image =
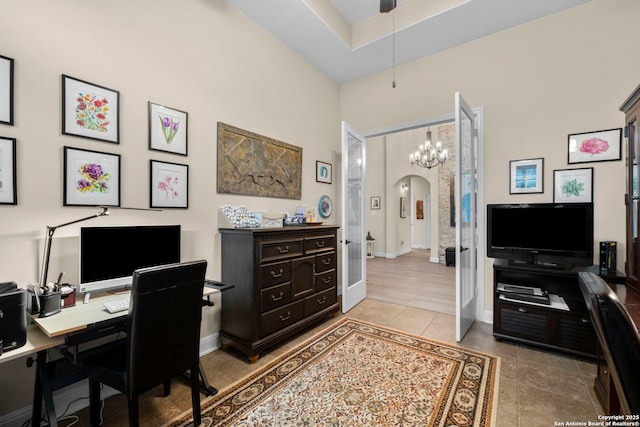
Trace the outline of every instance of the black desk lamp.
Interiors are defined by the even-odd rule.
[[[51,248],[53,235],[57,229],[63,227],[84,221],[104,216],[108,216],[110,214],[109,207],[99,206],[102,210],[96,214],[58,225],[56,226],[47,226],[45,246],[44,249],[42,267],[42,271],[39,283],[40,291],[45,291],[48,289],[47,282]],[[59,283],[55,282],[58,286]]]

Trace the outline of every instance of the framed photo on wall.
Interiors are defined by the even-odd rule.
[[[582,169],[574,169],[554,170],[554,203],[589,203],[593,202],[593,168],[584,168]]]
[[[510,162],[510,194],[533,193],[543,193],[543,158],[535,158],[533,159],[515,160]]]
[[[370,198],[370,209],[373,210],[380,210],[381,208],[381,197],[379,196],[374,196]]]
[[[120,155],[95,151],[86,150],[69,147],[64,147],[64,199],[63,206],[120,206]]]
[[[70,77],[62,74],[62,134],[78,136],[118,144],[119,142],[119,92],[115,90]]]
[[[186,112],[166,107],[149,101],[149,149],[153,150],[169,152],[186,156],[187,155],[188,113]]]
[[[332,164],[319,161],[316,161],[316,181],[318,182],[330,184],[332,183]]]
[[[150,208],[188,208],[188,165],[150,160]]]
[[[622,132],[622,128],[613,129],[590,132],[571,134],[568,135],[568,164],[621,160]]]
[[[406,218],[407,216],[408,201],[407,197],[403,197],[400,197],[400,218]]]
[[[17,175],[16,170],[16,139],[0,137],[0,204],[4,204],[17,205],[17,190],[16,179]]]
[[[4,124],[13,125],[13,105],[14,83],[14,59],[0,55],[0,123]]]

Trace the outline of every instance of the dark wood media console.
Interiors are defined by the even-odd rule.
[[[337,297],[337,226],[292,226],[280,228],[234,229],[221,227],[222,273],[222,282],[235,285],[233,289],[225,290],[222,306],[222,321],[220,333],[223,347],[230,345],[245,353],[251,362],[255,362],[264,350],[274,346],[327,317],[337,314],[340,308]]]
[[[511,264],[507,260],[497,259],[494,263],[494,318],[493,331],[495,339],[507,339],[594,359],[597,355],[597,339],[578,282],[578,271],[589,271],[598,274],[606,280],[620,280],[614,275],[601,275],[598,266],[576,266],[566,269],[547,268],[525,264]],[[555,308],[551,306],[501,299],[498,289],[499,284],[515,285],[539,288],[549,293],[562,297],[566,305],[565,309]]]

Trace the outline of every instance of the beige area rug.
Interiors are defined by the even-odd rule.
[[[427,339],[420,336],[356,320],[345,318],[272,363],[217,394],[202,403],[203,426],[462,426],[486,426],[495,425],[500,359],[494,356]],[[190,410],[168,425],[172,427],[193,425]]]

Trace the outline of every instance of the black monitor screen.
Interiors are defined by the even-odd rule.
[[[130,284],[113,281],[113,279],[130,278],[136,269],[180,262],[181,258],[181,230],[180,225],[160,225],[158,226],[127,226],[105,227],[82,227],[80,235],[80,280],[82,284],[94,283],[94,286],[81,286],[84,291],[115,287]]]

